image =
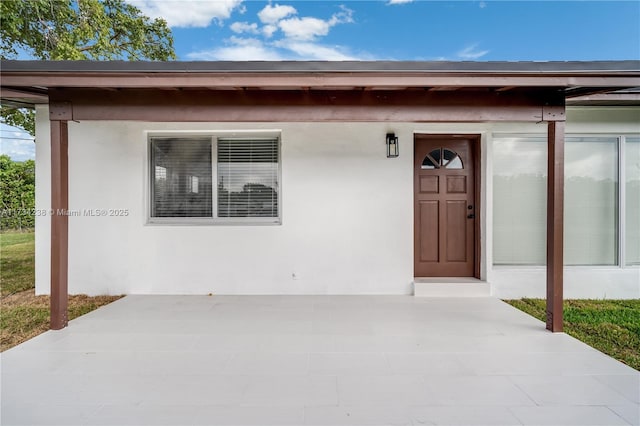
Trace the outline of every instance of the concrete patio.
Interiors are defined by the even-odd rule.
[[[546,332],[544,324],[494,298],[420,298],[397,296],[129,296],[73,321],[65,330],[46,333],[2,354],[1,425],[392,425],[636,425],[640,423],[640,373],[566,335]]]

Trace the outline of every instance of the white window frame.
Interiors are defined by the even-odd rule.
[[[280,130],[232,130],[230,131],[217,131],[195,132],[184,131],[176,132],[147,132],[147,157],[145,163],[145,198],[147,225],[205,226],[243,226],[266,225],[282,225],[282,142]],[[219,139],[263,139],[276,140],[278,148],[278,168],[277,172],[278,186],[277,200],[278,204],[277,217],[249,217],[223,218],[217,217],[218,211],[218,196],[217,192],[218,182],[218,164],[217,151]],[[211,138],[212,180],[212,217],[152,217],[153,205],[153,183],[154,177],[151,171],[155,171],[152,161],[152,141],[155,138]]]

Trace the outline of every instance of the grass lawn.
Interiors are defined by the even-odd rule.
[[[49,296],[35,296],[34,287],[35,280],[34,267],[34,232],[16,233],[0,233],[0,307],[1,311],[0,320],[0,350],[3,351],[27,340],[49,329]],[[120,296],[103,296],[91,297],[83,295],[78,295],[69,297],[69,319],[73,319],[120,298]]]
[[[564,300],[564,332],[613,357],[637,370],[640,370],[640,300]],[[542,321],[546,321],[546,301],[542,299],[521,299],[519,300],[505,300],[510,304]]]
[[[35,251],[34,233],[31,232],[17,233],[0,233],[0,295],[3,296],[34,288],[35,278],[34,263],[35,265]]]

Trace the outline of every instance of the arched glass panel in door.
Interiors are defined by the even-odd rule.
[[[453,169],[464,169],[463,163],[459,155],[454,151],[444,148],[437,148],[439,149],[433,150],[426,155],[422,162],[421,169],[438,169],[442,168]]]

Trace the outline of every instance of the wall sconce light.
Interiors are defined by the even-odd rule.
[[[399,152],[398,137],[393,133],[388,133],[386,134],[387,156],[389,158],[395,158],[399,156]]]

